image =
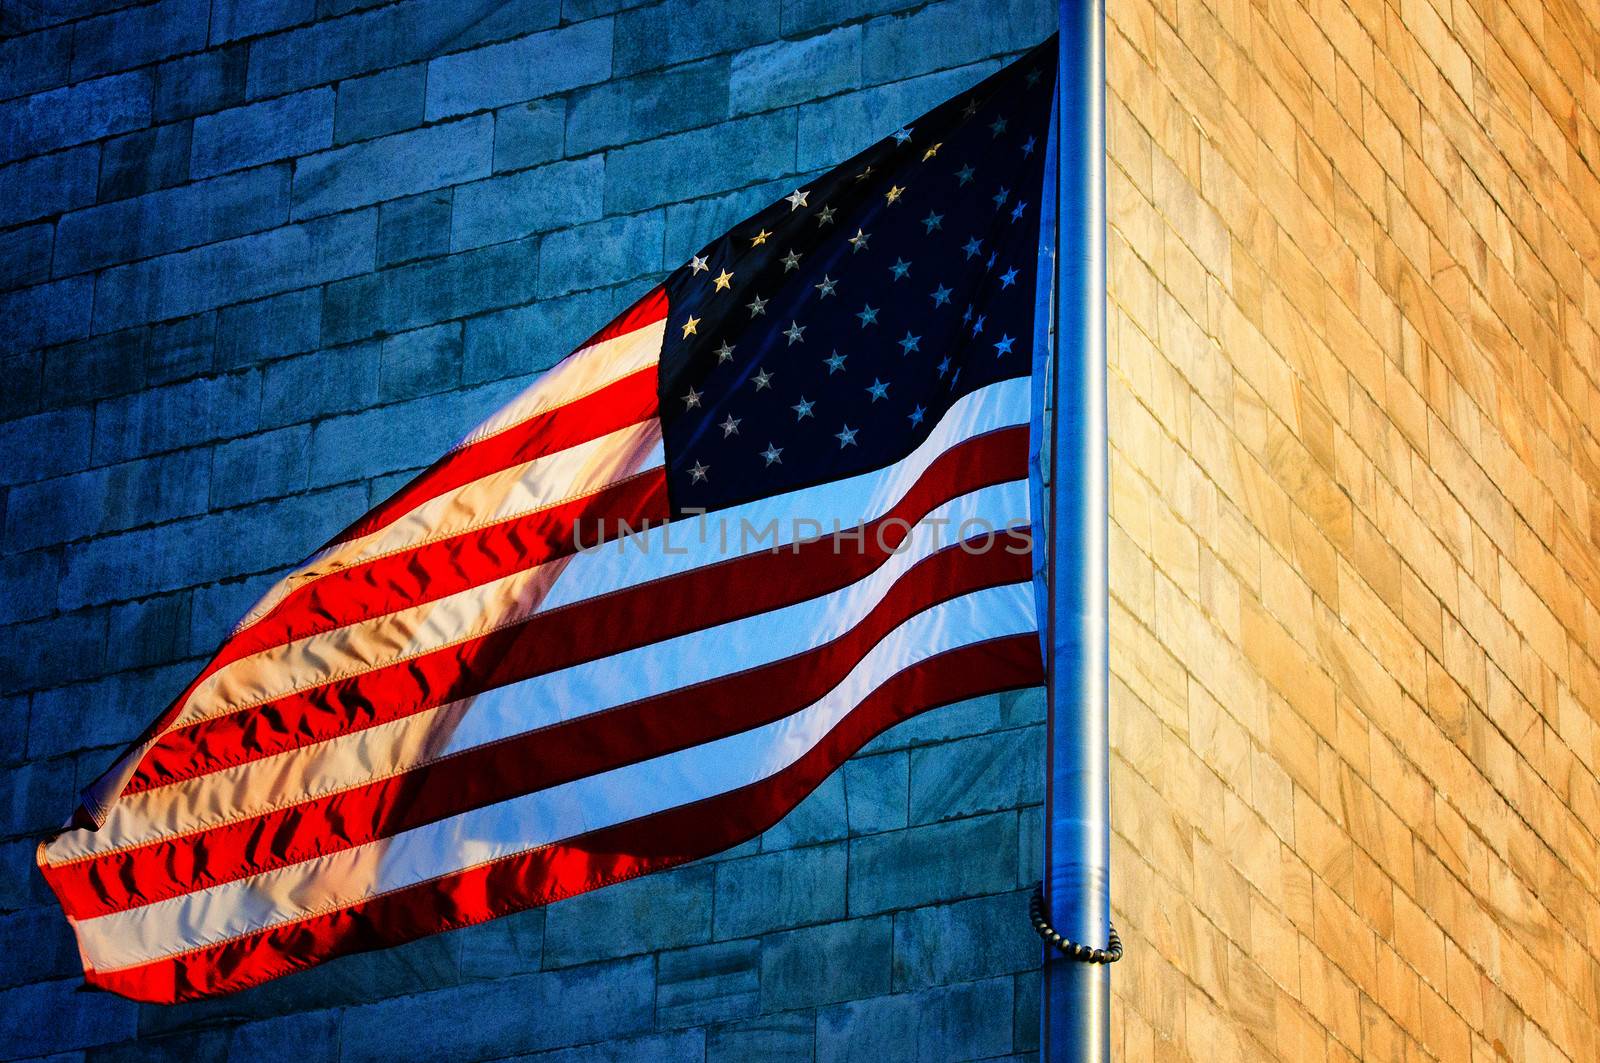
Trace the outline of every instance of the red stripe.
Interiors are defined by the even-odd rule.
[[[960,648],[920,662],[884,682],[819,743],[788,768],[756,784],[468,870],[453,873],[344,908],[173,957],[115,971],[86,971],[87,982],[136,1000],[169,1003],[233,992],[340,955],[382,948],[529,908],[710,855],[757,835],[777,822],[857,749],[894,724],[932,707],[988,693],[1038,684],[1042,678],[1038,637],[1027,633]]]
[[[506,684],[790,604],[841,588],[869,573],[906,534],[894,521],[914,522],[951,498],[1026,474],[1027,428],[1020,426],[982,435],[941,454],[891,512],[867,525],[866,548],[858,554],[836,549],[830,540],[818,540],[791,551],[755,553],[549,611],[477,638],[235,712],[170,730],[148,751],[127,789],[134,793],[378,724]]]
[[[46,877],[69,915],[82,920],[190,892],[364,843],[483,806],[744,731],[784,717],[816,701],[836,685],[887,634],[913,616],[940,603],[984,588],[1028,580],[1031,562],[1026,552],[1008,552],[998,540],[989,551],[974,554],[955,544],[923,560],[902,577],[860,623],[828,644],[763,666],[475,748],[401,774],[248,819],[88,859],[43,868]]]

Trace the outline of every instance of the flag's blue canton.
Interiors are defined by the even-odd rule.
[[[1030,374],[1041,190],[1055,67],[1055,44],[1049,41],[1009,67],[776,203],[708,246],[667,280],[670,310],[661,365],[660,403],[673,512],[718,508],[879,468],[904,457],[924,439],[956,398],[989,383]]]

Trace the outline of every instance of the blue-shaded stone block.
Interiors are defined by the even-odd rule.
[[[58,226],[55,265],[57,275],[74,273],[223,240],[274,227],[288,221],[289,173],[287,166],[269,166],[113,202],[63,216]]]
[[[157,69],[154,116],[157,121],[168,122],[237,106],[244,102],[249,51],[249,46],[241,44],[177,59],[161,64]]]
[[[9,836],[39,832],[58,825],[70,814],[75,798],[75,776],[72,762],[65,758],[27,763],[13,767],[0,774],[0,833]]]
[[[429,120],[514,104],[604,80],[611,74],[611,25],[603,20],[594,20],[436,59],[429,63],[426,113]]]
[[[817,1017],[817,1063],[941,1063],[945,1061],[985,1059],[1009,1053],[1012,1046],[1013,1001],[1011,980],[1007,978],[858,1001],[822,1010]]]
[[[659,271],[662,267],[662,249],[665,219],[663,211],[608,219],[551,234],[541,245],[538,293],[541,297],[560,295],[572,291],[613,285]]]
[[[379,268],[443,254],[449,252],[453,192],[447,189],[388,202],[381,206],[378,238],[377,263]]]
[[[381,402],[403,401],[453,387],[459,382],[462,344],[462,326],[458,323],[450,323],[398,334],[382,341],[379,375],[379,398]]]
[[[765,181],[794,170],[795,134],[795,112],[787,111],[741,119],[621,148],[607,154],[606,203],[607,212],[628,212],[646,209],[665,202],[689,199]]]
[[[889,916],[836,922],[771,935],[762,941],[762,1011],[777,1011],[862,998],[888,992],[891,982],[892,928]]]
[[[814,1059],[815,1021],[813,1012],[787,1012],[714,1027],[706,1033],[705,1063],[743,1063],[750,1060],[759,1060],[765,1063],[809,1063]]]
[[[87,146],[0,167],[0,226],[9,226],[54,214],[92,203],[96,195],[101,151],[98,146]]]
[[[373,342],[326,349],[272,363],[264,368],[262,382],[262,427],[291,424],[358,410],[376,402],[381,344]]]
[[[127,70],[172,56],[201,49],[206,45],[210,0],[157,0],[151,4],[130,7],[115,13],[81,22],[75,27],[72,69],[74,81]]]
[[[72,28],[63,26],[50,28],[36,33],[16,35],[0,42],[0,100],[26,95],[58,87],[69,81],[72,44]]]
[[[176,122],[138,131],[108,140],[103,146],[98,198],[102,203],[173,187],[188,180],[191,148],[191,125],[187,122]]]
[[[797,175],[791,179],[767,182],[728,193],[701,198],[668,206],[665,261],[675,265],[684,263],[704,246],[738,223],[790,192],[807,179],[805,175]]]
[[[653,1023],[654,959],[640,958],[546,972],[493,982],[479,982],[349,1009],[345,1013],[341,1049],[342,1063],[384,1063],[397,1057],[481,1059],[606,1040],[649,1031]]]
[[[866,24],[863,48],[863,70],[870,81],[885,81],[914,77],[921,73],[1028,50],[1056,31],[1056,6],[1043,0],[948,0],[902,17],[874,21]]]
[[[338,87],[335,115],[335,144],[343,144],[406,130],[422,124],[426,68],[420,63],[341,82]]]
[[[153,80],[148,71],[140,71],[88,81],[0,104],[0,161],[9,161],[91,141],[147,125],[151,115]]]
[[[753,113],[795,105],[859,86],[861,79],[861,25],[852,25],[799,40],[784,40],[751,48],[737,54],[732,61],[729,89],[730,109],[733,114]]]
[[[540,970],[543,941],[544,913],[543,908],[534,908],[477,924],[455,932],[451,935],[460,952],[461,977],[464,981],[499,979]]]
[[[825,778],[822,783],[795,808],[765,832],[762,838],[762,850],[771,851],[841,839],[847,834],[846,804],[843,773],[836,771]]]
[[[773,3],[749,3],[744,0],[670,0],[666,3],[640,8],[616,16],[615,74],[621,75],[736,50],[776,38],[779,30],[779,7]]]
[[[566,103],[557,98],[511,105],[496,112],[493,168],[497,173],[528,168],[562,157],[566,120]]]
[[[716,864],[715,936],[720,939],[757,935],[784,928],[844,918],[847,853],[844,844],[785,850]]]
[[[657,978],[657,1021],[662,1027],[700,1025],[751,1016],[758,1010],[760,987],[760,943],[753,938],[740,941],[722,942],[660,953],[658,961]]]
[[[699,1031],[678,1032],[653,1034],[519,1056],[519,1063],[701,1063],[704,1051],[704,1035]]]
[[[853,835],[876,833],[903,828],[907,823],[908,793],[908,757],[902,753],[890,753],[885,755],[853,758],[844,765],[842,773],[849,833]]]
[[[7,323],[0,333],[0,354],[58,344],[86,335],[89,330],[89,318],[93,304],[94,284],[91,277],[77,277],[0,294],[0,319]]]
[[[36,690],[99,672],[105,649],[105,617],[103,611],[81,616],[57,616],[13,626],[8,632],[8,641],[0,644],[0,689],[15,691]],[[34,742],[34,733],[50,715],[40,707],[40,699],[51,697],[55,690],[36,695],[30,712],[28,755],[33,758],[61,751],[39,745]],[[36,654],[32,649],[40,644],[52,646],[51,654]],[[81,728],[81,720],[70,720],[65,726]],[[59,727],[63,721],[56,720],[52,724]]]
[[[40,906],[0,915],[0,953],[7,957],[6,963],[0,966],[0,989],[9,988],[27,983],[74,976],[80,971],[77,947],[72,932],[60,911],[52,906]],[[55,810],[58,818],[64,818],[69,807],[65,803]]]
[[[329,89],[316,89],[199,117],[194,121],[191,172],[197,178],[317,151],[332,144],[335,93]]]
[[[55,228],[48,224],[35,224],[0,233],[0,291],[31,285],[47,279],[50,275]]]
[[[99,994],[93,1007],[87,1007],[77,989],[82,981],[73,979],[31,984],[0,992],[0,1043],[15,1057],[44,1056],[132,1038],[135,1033],[138,1007],[134,1002],[104,994]]]
[[[178,449],[221,438],[247,434],[256,428],[259,405],[259,378],[253,373],[245,372],[148,389],[132,394],[107,400],[97,407],[94,454],[96,462],[119,462],[149,454]]]
[[[316,289],[306,289],[251,302],[227,307],[219,312],[216,345],[217,365],[222,370],[240,368],[310,350],[318,345],[320,336],[321,296]]]
[[[711,938],[713,867],[697,864],[613,885],[551,904],[547,909],[544,945],[544,964],[546,969],[706,942]]]
[[[919,824],[1036,804],[1043,800],[1045,739],[1042,727],[1036,726],[967,738],[911,750],[910,759],[910,823]]]
[[[215,508],[226,508],[284,496],[304,489],[307,483],[308,451],[311,429],[306,425],[297,425],[284,429],[260,433],[216,446],[213,454],[210,504]]]
[[[531,301],[537,277],[538,241],[533,239],[495,245],[470,252],[410,264],[330,285],[324,292],[323,342],[345,342],[385,332],[395,332]],[[327,220],[338,221],[345,215]]]
[[[294,193],[296,217],[308,217],[393,199],[481,177],[490,173],[493,147],[493,118],[485,115],[459,122],[438,125],[355,144],[304,158],[297,162]]]
[[[312,20],[317,14],[317,0],[214,0],[211,9],[210,42],[215,45],[238,39],[252,37],[280,30]]]
[[[113,268],[99,275],[95,293],[95,327],[100,332],[140,323],[181,316],[349,276],[371,269],[375,258],[376,211],[368,210],[306,222]]]
[[[109,608],[107,646],[105,666],[110,671],[143,668],[171,663],[191,654],[189,638],[192,596],[187,590],[165,596],[147,599]]]
[[[573,156],[724,120],[728,115],[729,60],[719,57],[629,79],[611,81],[572,94],[567,116],[567,151]]]
[[[799,107],[797,163],[800,169],[826,168],[839,164],[923,113],[982,80],[999,68],[1000,63],[984,63],[857,91]],[[863,63],[863,80],[870,83],[881,79],[869,63]],[[961,164],[951,163],[952,172]]]
[[[41,551],[34,553],[12,554],[0,557],[0,624],[39,618],[52,612],[56,606],[56,588],[59,578],[59,556],[53,552]]]
[[[451,249],[457,251],[519,238],[529,234],[600,218],[605,166],[604,158],[593,156],[582,160],[566,161],[460,186],[455,191]]]
[[[339,1033],[341,1016],[337,1011],[323,1010],[291,1015],[242,1025],[227,1031],[225,1057],[231,1059],[279,1059],[292,1060],[296,1063],[334,1063],[338,1058]]]
[[[78,470],[88,463],[92,431],[91,412],[86,406],[73,409],[48,412],[0,424],[0,483],[11,484],[40,480]]]
[[[1016,884],[1018,826],[1016,813],[1005,813],[857,838],[850,841],[849,911],[860,915],[1011,890]]]
[[[848,0],[848,7],[841,8],[840,0],[782,0],[781,7],[783,32],[789,36],[828,27],[847,17],[862,17],[893,12],[920,6],[925,0]]]
[[[903,911],[895,917],[894,985],[897,991],[1012,974],[1036,968],[1040,961],[1040,942],[1028,919],[1028,890]]]

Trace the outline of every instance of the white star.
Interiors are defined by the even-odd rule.
[[[1036,143],[1036,137],[1030,136],[1022,146],[1022,150],[1025,157],[1031,156],[1031,152],[1035,149]]]
[[[992,270],[997,260],[997,252],[991,252],[991,253],[986,263],[985,270]]]
[[[875,402],[886,397],[889,384],[882,381],[875,377],[873,384],[864,389],[873,397],[871,401]]]
[[[903,144],[911,138],[912,127],[901,127],[892,135],[898,144]]]
[[[730,288],[733,275],[730,271],[724,270],[714,279],[714,290],[724,290]]]
[[[836,211],[829,206],[824,206],[818,214],[817,221],[819,226],[832,223]]]
[[[763,369],[754,376],[753,379],[757,391],[769,388],[774,375]]]
[[[1009,196],[1010,192],[1009,188],[1002,186],[998,193],[991,200],[998,206],[1003,206]]]
[[[925,408],[918,404],[909,416],[909,419],[913,426],[920,425],[925,415]]]
[[[932,293],[935,306],[945,305],[950,302],[949,297],[952,290],[941,285]]]
[[[835,350],[829,358],[825,359],[825,363],[829,368],[829,375],[843,370],[847,355],[841,355]]]
[[[969,303],[965,309],[962,316],[963,323],[970,323],[975,307]]]
[[[1012,353],[1012,346],[1015,339],[1007,334],[1003,334],[1001,340],[994,345],[997,351],[997,356]]]
[[[903,350],[903,355],[907,355],[912,351],[916,351],[920,350],[920,336],[914,335],[908,331],[905,336],[901,341],[897,341]]]
[[[870,304],[864,304],[863,310],[856,315],[861,321],[863,329],[869,324],[876,324],[878,309],[870,306]]]
[[[1011,218],[1013,222],[1018,221],[1028,205],[1026,201],[1019,201],[1015,206],[1011,214]]]
[[[702,394],[691,387],[688,392],[683,398],[686,409],[696,408],[701,405]]]
[[[854,253],[867,248],[871,235],[866,233],[859,227],[856,235],[847,240],[852,246]]]
[[[963,165],[963,167],[955,173],[959,180],[959,185],[963,186],[973,180],[974,170],[970,165]]]
[[[1005,288],[1014,284],[1018,271],[1014,266],[1005,273],[1001,275],[1000,279],[1001,287]]]
[[[813,415],[813,411],[814,403],[801,396],[799,403],[791,407],[797,414],[797,421]]]
[[[950,358],[946,357],[936,367],[941,377],[943,377],[949,370],[951,366]]]
[[[709,269],[707,261],[702,256],[694,255],[691,260],[690,266],[692,275]]]
[[[737,433],[742,419],[734,418],[730,412],[725,421],[718,426],[723,430],[725,439]]]
[[[731,360],[735,348],[724,341],[715,351],[718,357],[719,364]]]
[[[937,142],[926,151],[921,161],[925,162],[935,157],[942,146],[942,142]]]
[[[810,192],[797,189],[788,196],[784,197],[791,205],[791,212],[807,205],[807,198]]]
[[[971,98],[963,109],[962,113],[965,118],[971,118],[976,112],[978,108],[978,104],[975,98]]]
[[[909,270],[911,264],[897,257],[896,263],[888,269],[894,274],[894,280],[904,279]]]
[[[825,274],[821,282],[813,286],[820,291],[819,299],[825,298],[834,294],[834,290],[838,282]]]
[[[806,327],[798,326],[797,322],[792,321],[791,327],[783,333],[788,339],[790,346],[804,338],[802,337]]]
[[[984,326],[986,319],[986,315],[979,314],[973,325],[972,331],[974,336],[980,333]]]
[[[850,428],[847,424],[842,427],[842,431],[834,435],[835,439],[839,439],[841,449],[847,446],[856,444],[856,437],[858,430]]]
[[[763,228],[752,238],[752,247],[759,246],[765,243],[772,234]]]
[[[706,480],[709,467],[704,465],[697,461],[689,470],[692,483],[698,483]]]
[[[781,260],[785,266],[785,272],[798,268],[800,261],[800,256],[791,249]]]
[[[893,205],[903,194],[905,190],[902,186],[892,185],[886,194],[887,205]]]
[[[1006,130],[1007,126],[1007,120],[1003,117],[998,117],[994,123],[990,125],[993,137],[998,137],[998,135]]]
[[[977,238],[973,236],[963,248],[967,258],[969,260],[981,251],[981,241]]]
[[[769,444],[765,451],[760,452],[765,459],[768,467],[775,463],[781,463],[781,455],[783,448],[777,448],[769,440]]]
[[[750,304],[746,306],[750,310],[752,317],[764,315],[767,301],[756,295]]]
[[[937,229],[942,229],[942,225],[943,215],[930,211],[929,215],[921,221],[925,228],[925,232],[928,234]]]
[[[853,179],[857,182],[864,180],[873,173],[873,167],[869,165]]]
[[[692,334],[697,334],[697,329],[700,319],[690,316],[682,327],[682,338],[686,338]]]

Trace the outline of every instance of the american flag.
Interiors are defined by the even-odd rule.
[[[413,480],[275,585],[145,736],[87,792],[72,823],[39,847],[39,862],[77,934],[88,983],[140,1000],[168,1002],[233,991],[341,954],[382,947],[556,900],[704,856],[760,834],[878,732],[936,705],[1043,680],[1029,557],[1029,433],[1041,195],[1054,80],[1054,43],[1050,42],[722,235]]]

